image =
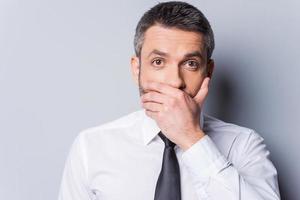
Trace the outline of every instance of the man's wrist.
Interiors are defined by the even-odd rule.
[[[187,139],[181,144],[178,146],[185,151],[188,149],[194,144],[206,135],[205,134],[202,130],[198,130],[194,132],[189,134],[188,135]]]

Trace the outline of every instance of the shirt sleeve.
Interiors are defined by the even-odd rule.
[[[83,143],[82,134],[79,134],[75,139],[70,149],[69,154],[66,161],[61,182],[59,193],[58,200],[91,200],[91,193],[88,187],[87,180],[87,166],[85,150]]]
[[[236,146],[232,146],[235,156],[234,161],[235,159],[235,164],[232,163],[222,155],[210,137],[206,135],[181,154],[184,165],[191,174],[192,180],[196,190],[196,193],[199,199],[216,200],[222,199],[243,200],[276,200],[280,199],[280,195],[278,187],[277,176],[277,172],[273,164],[269,159],[269,152],[263,142],[263,138],[258,135],[255,131],[252,131],[247,138],[245,138]]]

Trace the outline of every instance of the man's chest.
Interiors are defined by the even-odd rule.
[[[101,152],[98,158],[95,158],[90,164],[89,177],[90,189],[95,195],[95,200],[123,200],[127,199],[134,200],[153,200],[155,191],[156,184],[161,168],[162,163],[163,147],[153,146],[149,148],[130,148],[122,152],[111,152],[115,150],[108,152]],[[180,157],[180,153],[177,154],[180,167],[181,188],[182,200],[196,200],[196,196],[193,184],[189,173],[182,164]]]

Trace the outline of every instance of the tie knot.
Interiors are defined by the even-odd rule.
[[[158,134],[165,144],[166,147],[169,147],[174,148],[175,144],[176,143],[174,143],[170,140],[160,131]]]

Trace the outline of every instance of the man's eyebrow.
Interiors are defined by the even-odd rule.
[[[201,59],[203,59],[203,56],[201,52],[199,51],[192,51],[194,52],[186,53],[184,56],[184,58],[199,57]],[[151,51],[148,56],[149,58],[152,54],[156,54],[161,56],[168,57],[169,55],[169,54],[156,49],[155,49]]]
[[[151,51],[148,56],[149,58],[152,54],[156,54],[162,56],[168,57],[169,56],[168,53],[163,52],[156,49],[155,49]]]
[[[200,57],[198,58],[203,59],[203,56],[201,52],[199,51],[193,51],[193,52],[185,54],[184,57],[185,58],[196,57]]]

